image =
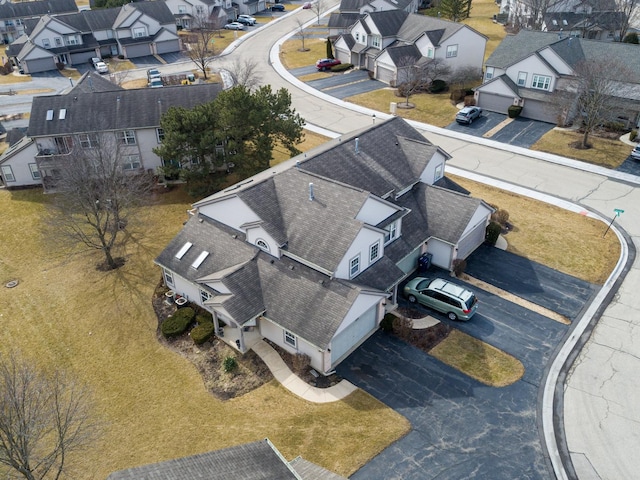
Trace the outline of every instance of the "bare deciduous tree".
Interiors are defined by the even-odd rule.
[[[625,85],[619,79],[632,78],[632,74],[619,60],[610,58],[601,58],[603,59],[583,61],[574,67],[575,76],[570,82],[566,91],[561,94],[562,100],[558,102],[564,109],[581,122],[584,131],[581,143],[581,148],[589,148],[589,135],[599,126],[616,118],[621,109],[620,100]]]
[[[299,38],[300,36],[301,42],[301,47],[300,51],[304,52],[309,50],[305,47],[306,30],[305,32],[304,22],[300,19],[296,17],[296,22],[298,26],[297,31]]]
[[[257,61],[252,58],[246,58],[243,60],[236,58],[231,67],[227,69],[233,78],[235,84],[245,86],[250,92],[260,84],[260,80]]]
[[[313,11],[316,15],[317,19],[317,23],[319,26],[320,22],[321,16],[325,7],[324,5],[324,1],[322,0],[316,0],[311,3],[312,12]]]
[[[629,31],[629,29],[632,24],[636,24],[640,16],[639,10],[640,6],[640,0],[614,0],[615,10],[618,15],[614,20],[615,26],[619,33],[619,38],[617,37],[614,39],[618,41],[623,41]]]
[[[152,186],[152,177],[143,171],[137,149],[130,151],[125,143],[128,138],[119,138],[113,131],[100,134],[90,134],[88,147],[78,142],[70,153],[60,160],[57,166],[59,177],[55,182],[54,187],[58,192],[51,201],[47,223],[51,232],[52,239],[58,239],[68,246],[83,245],[91,249],[101,250],[105,258],[104,269],[115,269],[122,265],[123,260],[114,257],[114,249],[124,244],[134,216],[135,209],[147,199]]]
[[[92,417],[92,402],[88,391],[63,373],[46,374],[14,354],[0,358],[0,471],[4,471],[7,479],[19,477],[31,480],[58,479],[73,467],[73,456],[98,438],[97,424]]]
[[[207,79],[208,67],[214,55],[214,39],[216,31],[220,32],[219,18],[212,18],[204,11],[198,14],[193,20],[193,27],[191,32],[184,43],[185,53],[202,73],[205,80]]]
[[[398,76],[399,90],[402,92],[408,105],[409,96],[417,91],[423,90],[431,85],[434,80],[442,80],[448,77],[451,72],[451,67],[442,59],[430,59],[422,58],[418,59],[414,56],[408,55],[401,58],[398,62]]]
[[[555,2],[554,0],[522,0],[515,3],[514,11],[511,13],[510,18],[511,23],[518,29],[524,27],[536,30],[541,30],[544,20],[544,18],[550,8]]]

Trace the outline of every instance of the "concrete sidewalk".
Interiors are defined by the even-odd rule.
[[[262,339],[251,347],[257,355],[263,360],[274,376],[283,386],[296,395],[308,401],[316,403],[328,403],[338,401],[343,399],[355,391],[358,388],[346,380],[343,380],[338,384],[328,388],[318,388],[310,385],[291,372],[291,371],[276,351]]]

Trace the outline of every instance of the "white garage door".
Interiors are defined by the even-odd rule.
[[[377,328],[376,315],[377,309],[377,305],[374,306],[357,319],[332,340],[331,345],[331,361],[333,365],[344,355],[351,350],[351,348],[358,344]]]
[[[177,52],[180,50],[179,40],[170,40],[156,43],[156,49],[158,54],[162,54],[166,53]]]
[[[458,246],[457,259],[465,259],[479,246],[484,242],[485,236],[485,229],[484,224],[480,224],[476,229],[472,231],[466,236],[458,242]]]
[[[553,105],[544,102],[526,99],[521,113],[521,117],[553,123],[556,123],[557,119],[558,110],[555,109]]]
[[[381,81],[385,83],[390,84],[394,82],[395,80],[395,71],[391,69],[385,68],[381,66],[377,66],[377,80]]]
[[[478,99],[478,105],[485,110],[505,114],[508,112],[508,107],[513,104],[513,97],[507,97],[489,93],[480,92]]]

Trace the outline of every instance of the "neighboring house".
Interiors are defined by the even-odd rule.
[[[571,121],[574,113],[571,109],[565,112],[558,98],[559,93],[571,91],[571,80],[575,78],[575,68],[581,61],[599,61],[604,58],[617,59],[632,73],[629,78],[620,79],[619,99],[620,105],[616,120],[631,126],[638,126],[640,107],[640,64],[637,45],[614,42],[602,42],[542,32],[522,30],[516,35],[507,36],[486,61],[484,83],[475,90],[476,104],[485,110],[506,113],[510,104],[523,106],[521,117],[554,123]]]
[[[334,37],[345,32],[361,18],[367,13],[394,10],[404,11],[408,13],[417,13],[419,6],[419,0],[342,0],[340,4],[339,11],[331,14],[328,22],[329,36]]]
[[[87,63],[91,57],[102,57],[122,55],[125,59],[180,51],[180,44],[174,18],[164,1],[146,1],[126,4],[117,8],[82,11],[74,14],[52,16],[48,14],[37,20],[29,20],[25,22],[25,33],[8,47],[6,54],[26,73],[36,73],[56,69],[57,64],[69,66]]]
[[[43,185],[46,192],[55,191],[55,184],[66,159],[76,148],[95,148],[101,134],[115,134],[126,151],[125,169],[133,172],[154,171],[162,165],[162,160],[152,151],[162,141],[161,117],[171,106],[179,106],[189,108],[214,99],[222,88],[219,84],[208,84],[124,90],[100,76],[89,73],[68,94],[34,97],[30,117],[27,136],[13,146],[0,157],[0,169],[7,188],[14,188]],[[95,112],[91,116],[86,112]]]
[[[376,79],[392,85],[402,81],[402,70],[414,64],[439,59],[451,68],[452,72],[461,68],[476,68],[480,76],[487,38],[464,24],[416,14],[409,14],[403,11],[395,10],[391,11],[368,13],[335,41],[334,48],[336,57],[344,63],[352,63],[358,68],[370,70]]]
[[[561,32],[566,35],[605,41],[620,41],[620,28],[626,21],[626,17],[616,0],[557,0],[546,3],[533,0],[502,0],[500,12],[506,15],[510,24],[530,29],[538,26],[540,31]]]
[[[309,355],[311,367],[326,375],[376,331],[386,311],[396,306],[399,284],[416,269],[420,255],[430,252],[433,264],[448,270],[482,244],[492,208],[443,176],[448,154],[432,144],[400,118],[395,118],[334,140],[195,203],[188,222],[154,261],[162,268],[165,283],[176,294],[212,313],[218,337],[244,354],[260,338],[265,338],[290,352]]]
[[[346,480],[346,479],[300,457],[288,462],[273,444],[267,439],[191,456],[114,472],[108,476],[106,480],[194,480],[198,479],[215,480],[263,480],[267,479],[280,480]]]
[[[192,28],[196,28],[204,22],[210,22],[215,25],[223,26],[228,18],[236,18],[231,0],[165,0],[168,7],[174,16],[176,24],[178,28],[188,30]]]
[[[14,2],[8,1],[0,2],[0,43],[9,44],[21,36],[25,31],[24,21],[28,19],[38,18],[44,15],[54,15],[79,12],[74,0],[37,0],[35,1]]]

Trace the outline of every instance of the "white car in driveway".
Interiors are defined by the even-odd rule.
[[[236,22],[232,22],[227,24],[224,26],[224,29],[233,30],[245,30],[246,28],[242,23]]]
[[[91,62],[93,66],[98,73],[108,73],[108,67],[105,62],[101,59],[97,57],[91,57]]]
[[[640,160],[640,145],[636,145],[630,154],[632,158],[636,160]]]

